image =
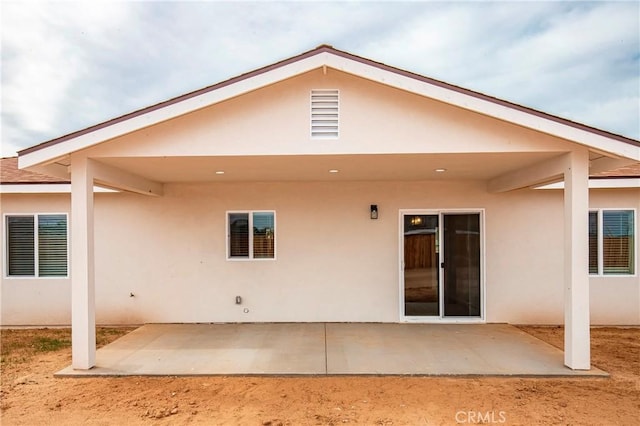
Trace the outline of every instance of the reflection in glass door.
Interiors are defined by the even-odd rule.
[[[440,316],[439,301],[440,297],[439,280],[439,234],[438,229],[439,215],[404,215],[403,219],[404,257],[404,316]]]
[[[444,316],[465,317],[480,317],[480,217],[478,213],[470,214],[443,214],[444,240]]]
[[[403,300],[405,317],[481,317],[481,256],[480,213],[410,214],[405,212],[402,217],[403,249]]]

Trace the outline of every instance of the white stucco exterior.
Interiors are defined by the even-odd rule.
[[[589,323],[639,324],[638,268],[633,276],[588,278],[587,217],[589,206],[612,203],[638,210],[638,189],[594,191],[589,201],[588,174],[640,161],[640,143],[369,61],[324,45],[301,56],[20,152],[19,165],[71,181],[71,195],[3,194],[3,213],[28,209],[51,211],[57,202],[70,213],[71,280],[2,278],[3,323],[69,323],[71,313],[74,368],[87,369],[95,365],[95,323],[318,321],[396,322],[403,319],[401,304],[400,212],[412,209],[432,212],[469,211],[481,214],[480,264],[482,312],[474,321],[565,324],[565,364],[577,370],[590,368]],[[258,261],[227,261],[227,211],[275,211],[277,258]],[[339,92],[339,138],[313,138],[310,93],[320,88]],[[562,190],[535,190],[531,187],[563,181]],[[93,184],[124,191],[116,194],[93,193]],[[370,205],[378,205],[379,218],[370,219]]]
[[[563,319],[562,191],[519,190],[505,194],[488,194],[480,182],[419,181],[415,182],[293,182],[216,184],[206,183],[166,185],[164,197],[152,198],[131,194],[97,194],[95,203],[96,243],[96,321],[100,324],[135,324],[151,322],[356,321],[375,322],[399,322],[398,209],[484,209],[485,234],[486,322],[561,324]],[[69,325],[71,317],[71,293],[69,279],[2,278],[2,325]],[[277,216],[277,261],[226,261],[225,211],[241,209],[274,209]],[[590,277],[591,324],[640,324],[640,285],[638,275]],[[2,214],[70,212],[70,196],[61,194],[3,194]],[[591,208],[640,208],[640,189],[590,190]],[[369,206],[378,203],[380,219],[369,220]],[[243,296],[243,305],[235,305],[236,295]],[[636,236],[636,254],[640,249]]]

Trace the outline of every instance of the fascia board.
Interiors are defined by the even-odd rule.
[[[561,138],[620,157],[640,161],[640,147],[616,140],[530,113],[454,90],[346,57],[324,51],[312,56],[304,58],[199,95],[153,110],[56,144],[19,156],[19,167],[24,168],[43,163],[129,133],[197,110],[286,79],[325,66],[465,109]]]
[[[414,78],[382,69],[371,65],[332,55],[331,59],[327,65],[337,69],[403,90],[417,94],[455,106],[558,137],[592,148],[622,157],[640,161],[640,146],[636,146],[564,124],[504,105],[439,86]]]
[[[304,73],[323,66],[326,61],[327,53],[322,53],[269,71],[202,94],[131,118],[93,131],[54,145],[19,156],[19,168],[26,168],[49,161],[112,139],[206,107]]]

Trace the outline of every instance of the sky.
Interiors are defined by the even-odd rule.
[[[3,0],[0,4],[1,47],[1,155],[10,156],[23,149],[278,61],[326,44],[364,57],[619,134],[636,139],[640,139],[640,1],[597,2],[436,2],[424,1],[402,2],[272,2],[128,2],[124,1],[64,2],[15,2]]]

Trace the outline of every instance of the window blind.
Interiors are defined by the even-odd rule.
[[[253,258],[274,258],[275,250],[274,214],[270,212],[255,212],[253,215]]]
[[[602,226],[603,274],[634,274],[634,222],[633,211],[629,210],[622,210],[618,211],[610,210],[602,211]]]
[[[34,234],[34,216],[7,216],[8,258],[8,276],[35,276],[35,257]]]
[[[229,257],[249,257],[249,217],[248,213],[229,213]]]
[[[38,215],[38,270],[39,276],[67,276],[67,223],[65,215]]]
[[[599,274],[598,267],[598,212],[589,212],[589,223],[588,227],[589,237],[588,241],[589,257],[589,274]]]

